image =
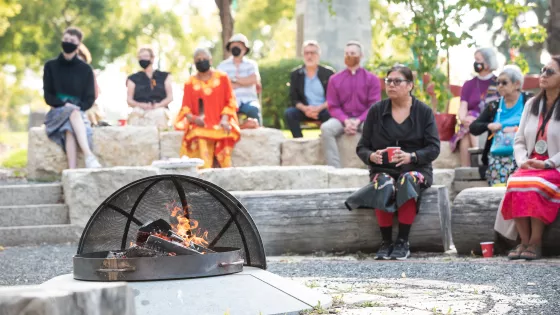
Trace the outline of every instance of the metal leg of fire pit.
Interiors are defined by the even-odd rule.
[[[170,313],[177,313],[177,310],[184,310],[186,314],[234,314],[239,315],[270,314],[298,314],[302,311],[311,309],[319,304],[326,309],[333,303],[330,296],[315,291],[293,281],[278,276],[264,270],[252,267],[245,267],[243,272],[223,276],[177,280],[129,282],[128,286],[132,288],[135,298],[136,314],[151,315]],[[55,278],[43,284],[63,289],[71,284],[83,282],[73,279],[72,275],[64,275]]]

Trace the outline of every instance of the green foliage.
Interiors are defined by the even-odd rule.
[[[303,64],[301,60],[297,59],[286,59],[278,62],[269,62],[261,64],[259,68],[262,80],[262,102],[261,106],[263,110],[263,122],[265,126],[277,128],[284,128],[284,112],[291,104],[289,93],[290,73],[294,68]]]
[[[6,30],[10,25],[9,18],[10,18],[20,13],[21,6],[18,1],[12,0],[0,0],[0,36],[2,36]]]
[[[26,168],[27,164],[27,150],[25,149],[21,149],[16,151],[15,151],[6,157],[2,162],[2,167],[13,169],[21,169]]]

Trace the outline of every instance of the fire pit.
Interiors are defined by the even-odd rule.
[[[192,177],[177,175],[160,175],[142,179],[123,187],[103,202],[93,214],[84,230],[79,243],[78,251],[73,260],[74,266],[74,278],[80,280],[103,281],[131,281],[193,278],[229,274],[242,271],[244,265],[266,269],[266,261],[263,245],[256,226],[245,208],[233,196],[214,184]]]

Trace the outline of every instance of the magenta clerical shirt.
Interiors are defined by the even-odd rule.
[[[337,119],[343,123],[347,118],[358,118],[361,122],[365,121],[369,108],[374,104],[381,100],[381,84],[379,78],[363,68],[359,68],[353,75],[350,70],[346,69],[331,76],[328,84],[327,97],[328,108],[331,116]]]

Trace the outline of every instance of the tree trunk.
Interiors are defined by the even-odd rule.
[[[219,10],[220,17],[222,29],[221,34],[223,46],[223,58],[225,59],[229,57],[229,53],[226,48],[226,44],[233,34],[234,24],[234,20],[232,16],[231,7],[231,0],[215,0],[217,6]]]
[[[550,14],[548,20],[548,28],[547,26],[548,39],[547,40],[548,50],[551,55],[555,55],[560,54],[560,2],[555,0],[549,0],[549,6]]]

